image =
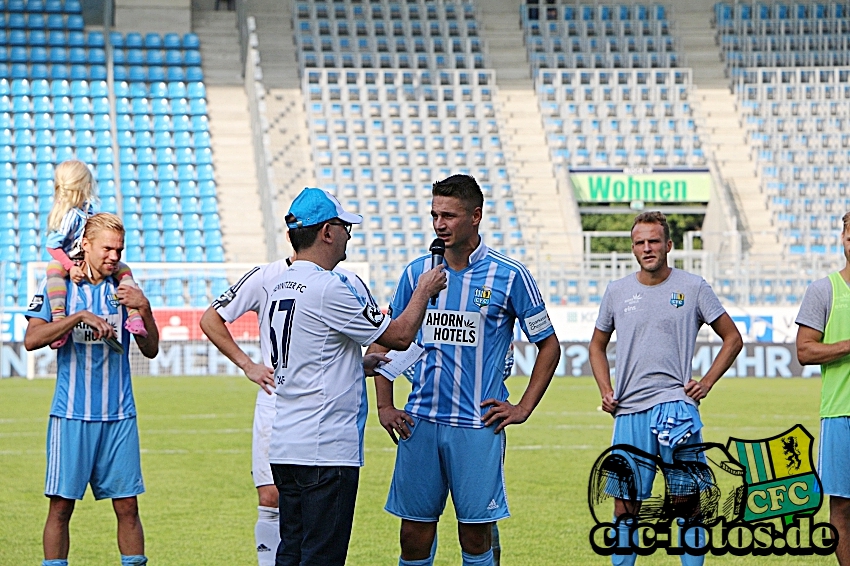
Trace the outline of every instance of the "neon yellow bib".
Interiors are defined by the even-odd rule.
[[[821,417],[837,417],[850,415],[850,356],[845,356],[837,360],[821,365],[822,377],[822,391],[820,413]],[[828,276],[832,286],[832,305],[824,332],[823,343],[831,344],[844,340],[850,339],[850,288],[838,272],[834,272]]]

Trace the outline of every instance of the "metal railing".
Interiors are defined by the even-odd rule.
[[[274,197],[274,173],[271,165],[272,161],[271,145],[268,133],[269,127],[265,117],[265,90],[260,62],[254,16],[249,16],[246,20],[248,31],[244,72],[244,83],[249,109],[258,188],[263,217],[263,223],[266,242],[266,259],[271,262],[279,258],[279,236],[277,207]]]

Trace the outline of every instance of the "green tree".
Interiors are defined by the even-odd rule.
[[[602,214],[581,214],[583,231],[630,231],[635,217],[637,213],[623,207],[624,213]],[[684,236],[686,232],[700,230],[705,215],[697,214],[666,214],[675,249],[683,249]],[[630,238],[624,237],[600,237],[591,239],[591,251],[595,253],[605,253],[613,251],[628,254],[631,250]],[[697,249],[701,249],[701,242],[697,239],[693,245]]]

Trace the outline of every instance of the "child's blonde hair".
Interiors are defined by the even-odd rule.
[[[48,229],[53,230],[58,230],[66,213],[73,208],[83,208],[85,204],[94,201],[94,182],[91,172],[85,163],[78,160],[67,160],[56,166],[54,174],[54,203],[48,217]]]

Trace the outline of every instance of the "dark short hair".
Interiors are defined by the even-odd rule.
[[[460,200],[470,212],[476,208],[483,208],[483,194],[476,180],[471,175],[457,174],[449,177],[443,180],[435,182],[432,187],[432,196],[454,197]]]
[[[648,211],[642,213],[635,217],[632,228],[632,231],[637,224],[657,224],[662,226],[664,233],[665,241],[670,241],[670,229],[665,215],[659,211]]]
[[[315,242],[319,232],[326,222],[298,228],[288,228],[289,239],[294,251],[296,252],[310,248]],[[288,214],[284,221],[290,223],[296,221],[294,215]]]
[[[846,232],[850,229],[850,212],[846,212],[842,218],[843,226],[843,231]]]

